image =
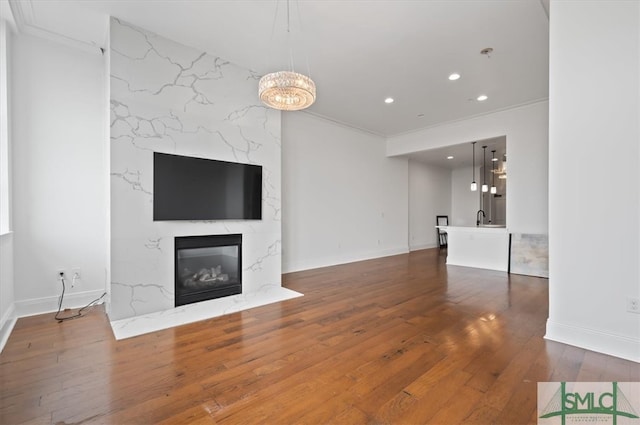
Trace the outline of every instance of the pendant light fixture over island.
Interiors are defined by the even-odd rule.
[[[472,142],[472,147],[473,151],[472,158],[472,182],[470,186],[470,190],[473,191],[477,191],[477,184],[475,180],[475,146],[476,142]]]
[[[482,192],[484,193],[488,192],[489,188],[486,182],[486,150],[487,146],[486,145],[482,147],[483,149],[483,177]]]

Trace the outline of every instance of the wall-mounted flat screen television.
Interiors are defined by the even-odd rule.
[[[258,220],[262,218],[262,167],[258,165],[244,164],[154,152],[153,209],[153,221],[184,220]]]

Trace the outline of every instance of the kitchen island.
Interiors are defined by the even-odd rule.
[[[438,228],[447,232],[448,237],[447,258],[446,264],[453,265],[471,267],[503,271],[508,271],[509,253],[509,233],[506,227],[496,226],[463,227],[459,226],[435,226]]]

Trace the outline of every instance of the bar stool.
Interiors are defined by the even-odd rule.
[[[446,230],[440,229],[441,228],[436,228],[438,236],[439,248],[447,247],[448,243]],[[437,226],[448,226],[448,215],[436,215],[436,222]]]

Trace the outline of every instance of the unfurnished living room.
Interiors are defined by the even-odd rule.
[[[640,423],[640,398],[640,1],[636,0],[145,0],[0,0],[0,424],[491,424]]]

